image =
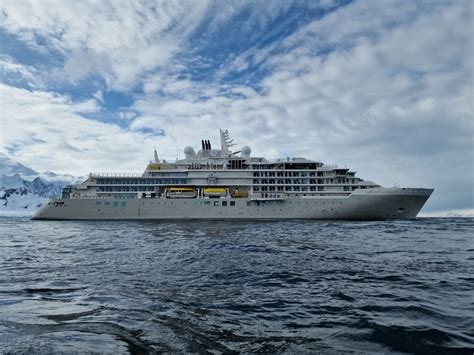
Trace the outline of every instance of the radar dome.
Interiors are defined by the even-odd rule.
[[[193,148],[190,146],[188,146],[184,148],[184,153],[186,157],[186,158],[190,158],[194,156],[195,156],[195,152]]]
[[[244,157],[249,157],[251,153],[251,148],[247,146],[244,146],[241,150],[241,156]]]

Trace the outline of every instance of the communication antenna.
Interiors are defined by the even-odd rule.
[[[229,148],[236,145],[230,137],[230,135],[227,129],[225,130],[220,129],[221,150],[221,154],[223,157],[231,154],[231,152]]]
[[[178,142],[178,138],[177,138],[175,143],[176,153],[176,161],[180,160],[179,159],[179,155]]]
[[[159,160],[157,151],[154,146],[154,161],[155,163],[159,163]]]

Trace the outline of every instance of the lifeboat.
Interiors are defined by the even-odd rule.
[[[151,163],[147,166],[146,170],[160,170],[160,164],[158,163]]]
[[[204,188],[203,191],[203,195],[207,197],[211,197],[216,198],[223,197],[227,196],[227,189],[225,188],[210,187],[208,188]]]
[[[147,165],[146,171],[161,170],[167,170],[175,168],[173,164],[165,163],[151,163]]]
[[[248,193],[246,192],[242,192],[236,191],[231,194],[231,196],[234,198],[246,198],[248,197]]]
[[[168,189],[166,193],[166,197],[171,198],[195,198],[197,195],[197,191],[195,188],[183,187],[172,187]]]

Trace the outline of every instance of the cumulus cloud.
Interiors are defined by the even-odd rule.
[[[156,142],[153,136],[125,130],[116,125],[103,123],[85,118],[84,115],[96,112],[99,108],[96,100],[73,101],[67,96],[45,91],[32,91],[0,84],[2,127],[1,133],[2,152],[8,154],[18,161],[39,171],[52,170],[57,172],[75,174],[80,176],[92,171],[102,171],[106,170],[121,171],[142,171],[147,161],[147,157],[151,156],[153,146]]]
[[[76,82],[90,75],[98,74],[103,76],[109,88],[122,90],[132,88],[143,73],[166,65],[174,55],[180,50],[184,40],[200,24],[207,5],[205,1],[196,2],[191,7],[187,1],[175,1],[156,4],[149,2],[127,1],[40,1],[3,1],[0,22],[5,30],[19,38],[33,48],[42,51],[53,51],[65,57],[63,68],[56,68],[53,73],[57,79],[65,78]]]

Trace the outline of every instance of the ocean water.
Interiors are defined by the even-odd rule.
[[[314,221],[252,222],[218,221],[154,222],[116,221],[78,222],[74,221],[52,222],[10,218],[0,219],[0,353],[29,353],[84,352],[117,353],[188,352],[208,353],[255,352],[278,353],[364,353],[473,354],[474,347],[474,219],[421,219],[400,221],[348,222]]]

